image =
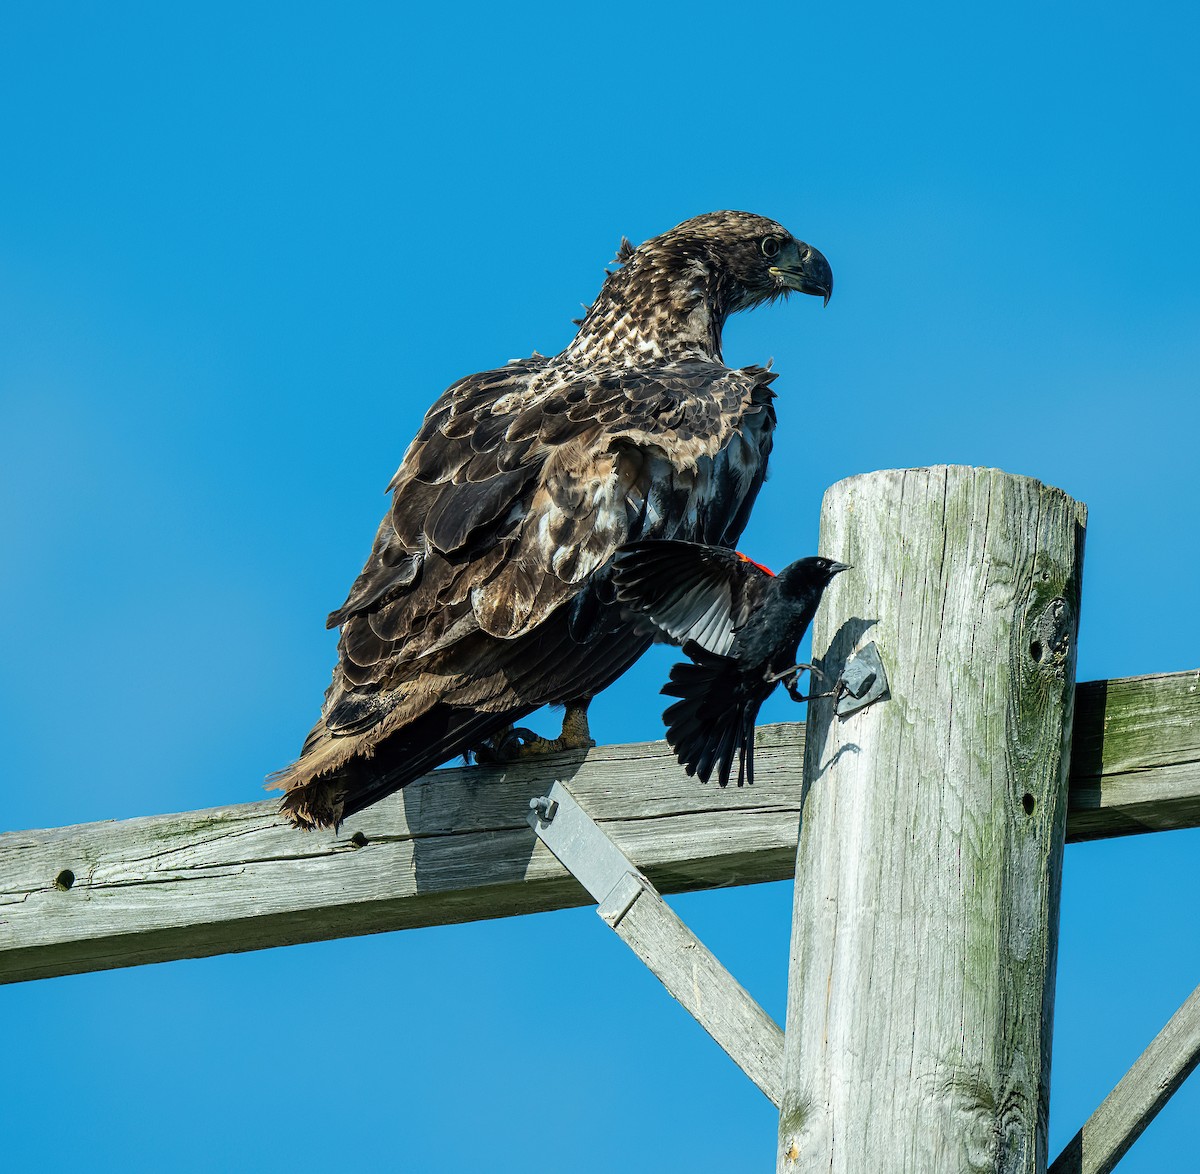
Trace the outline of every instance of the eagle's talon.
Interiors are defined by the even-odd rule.
[[[596,745],[590,734],[586,713],[586,704],[569,704],[564,715],[562,732],[557,738],[548,739],[525,727],[508,726],[485,739],[469,752],[477,764],[503,766],[521,759],[568,750],[588,749]]]
[[[534,754],[549,752],[556,748],[552,741],[525,727],[514,727],[510,733],[515,744],[514,751],[514,758],[524,757]]]
[[[553,753],[565,748],[563,744],[563,738],[548,739],[528,729],[522,729],[513,731],[521,736],[521,741],[515,757],[519,758],[534,757],[542,754]]]
[[[515,729],[510,725],[489,737],[469,752],[477,764],[500,766],[506,765],[514,761],[520,756],[522,748],[522,735],[528,735],[529,731]]]
[[[557,738],[549,739],[540,736],[530,730],[522,728],[515,729],[511,732],[521,740],[518,756],[522,758],[570,750],[588,749],[596,745],[591,737],[587,719],[587,703],[567,705],[563,719],[562,732]]]

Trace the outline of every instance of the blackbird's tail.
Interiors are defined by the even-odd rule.
[[[661,691],[664,695],[680,698],[663,713],[667,740],[689,775],[696,775],[706,783],[717,766],[719,786],[728,786],[735,753],[739,760],[738,786],[753,782],[754,723],[762,701],[747,689],[745,680],[733,659],[711,653],[692,640],[682,646],[691,661],[672,666],[669,682]]]

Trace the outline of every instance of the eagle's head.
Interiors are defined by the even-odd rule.
[[[721,330],[727,315],[797,292],[823,297],[827,304],[834,284],[828,261],[818,250],[798,239],[773,220],[743,211],[718,211],[697,216],[635,248],[623,240],[616,259],[621,268],[612,273],[581,324],[579,334],[567,353],[576,358],[620,359],[626,362],[694,356],[721,360]]]
[[[736,211],[717,211],[692,218],[635,250],[633,256],[643,252],[668,265],[703,265],[715,277],[727,313],[744,310],[795,291],[822,297],[827,305],[833,291],[832,271],[825,257],[816,249],[793,236],[777,222],[752,213]]]

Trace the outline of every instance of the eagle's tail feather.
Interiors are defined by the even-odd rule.
[[[337,827],[344,819],[484,741],[488,736],[532,712],[527,708],[499,714],[440,704],[435,706],[378,746],[363,736],[336,737],[323,730],[321,721],[306,740],[304,753],[294,764],[268,777],[268,787],[285,791],[279,807],[293,825],[302,828]]]

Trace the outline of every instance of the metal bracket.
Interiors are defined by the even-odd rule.
[[[783,1032],[668,906],[656,889],[576,801],[562,782],[557,780],[547,795],[531,799],[527,820],[541,841],[598,902],[598,913],[765,1094],[778,1107],[782,1088]]]
[[[875,702],[889,696],[887,678],[876,644],[871,642],[852,656],[846,665],[839,682],[843,691],[837,702],[836,711],[839,718],[846,718]]]
[[[620,882],[629,874],[644,880],[641,873],[580,806],[561,781],[555,781],[548,795],[530,800],[530,812],[526,819],[537,835],[598,903],[603,904]]]

